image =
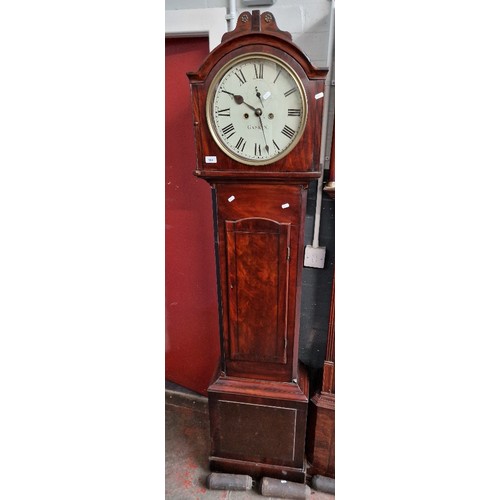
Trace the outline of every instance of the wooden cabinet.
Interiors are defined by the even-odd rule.
[[[319,145],[323,90],[326,70],[317,69],[291,40],[291,35],[278,29],[272,13],[242,12],[234,31],[224,35],[223,41],[208,57],[196,73],[188,73],[192,92],[194,125],[198,156],[196,175],[210,182],[213,192],[221,339],[221,360],[220,373],[208,389],[211,442],[210,466],[213,470],[249,474],[256,477],[264,475],[297,481],[305,481],[305,441],[309,389],[306,371],[298,363],[301,276],[304,244],[304,224],[308,183],[319,176]]]

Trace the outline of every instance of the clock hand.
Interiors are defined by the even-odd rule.
[[[262,109],[253,107],[253,106],[245,102],[242,96],[233,93],[225,90],[222,91],[226,93],[232,95],[237,105],[238,104],[244,104],[251,108],[255,113],[255,114],[259,119],[260,124],[261,128],[264,138],[265,144],[265,148],[268,154],[269,154],[269,146],[268,146],[263,123],[261,117],[262,113]],[[259,99],[260,99],[260,95],[258,94]]]
[[[258,117],[260,124],[261,129],[264,137],[265,145],[265,149],[267,153],[268,155],[269,153],[269,146],[268,146],[266,137],[264,127],[261,116],[262,114],[262,109],[258,108],[255,108],[247,103],[243,101],[241,101],[255,111],[255,115]]]
[[[257,112],[259,108],[256,108],[244,101],[243,97],[240,95],[235,94],[231,92],[224,90],[222,91],[226,93],[232,95],[236,103],[236,104],[241,105],[239,104],[244,104],[251,108],[251,109],[257,113]]]
[[[261,115],[262,111],[260,108],[256,108],[249,104],[243,100],[242,96],[234,96],[237,103],[237,104],[241,104],[242,103],[246,105],[252,109],[258,117],[259,115],[260,117],[259,112]],[[239,103],[236,99],[237,97],[241,99],[241,100]]]
[[[269,154],[269,147],[267,143],[266,134],[265,136],[264,126],[261,117],[261,113],[257,114],[257,111],[256,114],[258,116],[260,123],[261,128],[264,138],[265,144],[265,148],[268,154]],[[259,111],[261,111],[260,109]]]

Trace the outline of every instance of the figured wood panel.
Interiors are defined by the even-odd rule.
[[[290,224],[277,222],[261,218],[250,218],[237,221],[226,221],[226,233],[228,276],[229,314],[229,357],[233,360],[254,362],[254,361],[286,364],[287,330],[287,308],[289,264],[288,258],[290,239]]]

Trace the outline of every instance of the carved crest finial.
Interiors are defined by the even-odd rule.
[[[291,33],[278,29],[274,15],[270,12],[265,12],[261,14],[259,10],[253,10],[252,12],[246,11],[241,13],[238,18],[236,26],[234,30],[223,35],[222,41],[226,41],[237,36],[253,33],[259,33],[268,34],[292,41]]]

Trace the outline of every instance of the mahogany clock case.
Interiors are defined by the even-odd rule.
[[[211,445],[210,466],[214,470],[305,481],[305,446],[309,383],[306,370],[300,367],[298,358],[305,217],[309,182],[321,176],[319,159],[324,86],[327,70],[315,68],[291,39],[291,35],[278,29],[272,13],[254,11],[240,14],[235,31],[224,34],[222,43],[211,52],[197,72],[188,73],[191,87],[197,156],[196,175],[209,182],[213,191],[221,340],[221,368],[218,377],[209,388],[209,404]],[[216,75],[233,60],[240,61],[243,55],[257,53],[282,60],[299,77],[307,102],[307,120],[300,139],[285,157],[279,156],[276,161],[250,164],[237,161],[237,155],[228,155],[218,145],[207,122],[207,95]]]

